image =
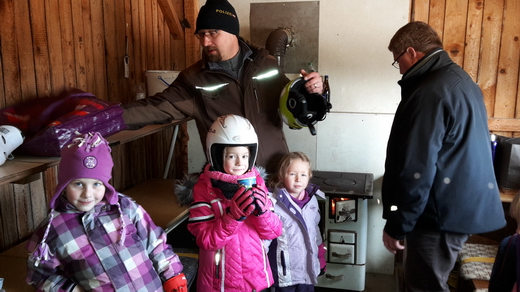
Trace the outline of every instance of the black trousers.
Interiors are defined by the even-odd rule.
[[[406,236],[405,242],[404,259],[404,264],[405,286],[407,292],[419,292],[423,291],[434,292],[449,292],[449,288],[447,283],[449,275],[453,268],[457,259],[459,252],[466,241],[469,235],[456,233],[442,232],[433,230],[417,229]]]

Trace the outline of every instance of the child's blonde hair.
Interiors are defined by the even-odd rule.
[[[520,224],[520,192],[518,192],[513,199],[510,205],[509,211],[509,215],[516,221],[519,226]]]
[[[299,152],[291,152],[283,156],[279,164],[277,176],[272,176],[269,182],[269,186],[272,188],[279,188],[282,186],[287,170],[291,164],[295,160],[300,159],[304,162],[308,163],[309,167],[309,180],[312,176],[312,171],[310,159],[303,152]]]

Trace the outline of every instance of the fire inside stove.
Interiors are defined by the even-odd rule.
[[[336,223],[344,222],[349,221],[357,222],[357,199],[353,198],[337,197],[331,197],[329,207],[330,205],[329,215],[329,219],[334,219]]]

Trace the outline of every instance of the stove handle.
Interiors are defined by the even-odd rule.
[[[341,275],[335,276],[328,273],[325,274],[325,275],[327,279],[338,280],[342,280],[344,279],[344,275]]]
[[[355,214],[356,210],[354,209],[350,209],[352,210],[344,210],[338,211],[338,215],[343,216],[350,216],[351,214]]]
[[[340,254],[336,252],[332,252],[332,256],[335,257],[344,259],[348,259],[351,258],[352,254],[350,253],[344,254]]]

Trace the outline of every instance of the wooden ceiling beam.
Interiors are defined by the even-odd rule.
[[[175,10],[173,6],[170,4],[169,0],[157,0],[157,1],[162,12],[166,23],[174,40],[184,40],[184,32],[179,19],[178,15]]]
[[[184,14],[186,19],[191,27],[186,27],[186,37],[185,41],[186,59],[186,67],[188,67],[195,63],[201,59],[201,48],[200,44],[198,40],[194,35],[196,27],[196,21],[198,14],[199,8],[199,4],[198,0],[184,0]]]

